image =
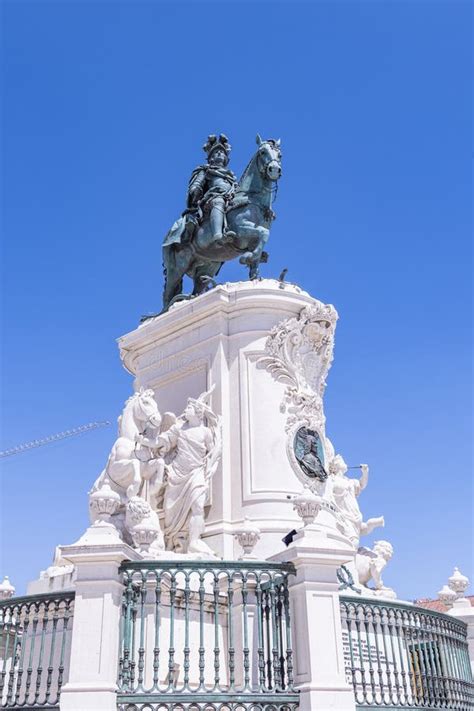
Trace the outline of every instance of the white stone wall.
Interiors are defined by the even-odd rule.
[[[147,322],[118,340],[124,366],[135,376],[135,387],[154,388],[160,411],[182,412],[188,396],[196,396],[213,385],[212,408],[223,417],[223,457],[212,482],[206,526],[205,540],[222,558],[235,559],[241,554],[232,536],[247,515],[261,529],[262,535],[253,554],[263,559],[282,548],[281,539],[290,530],[301,525],[288,500],[288,496],[297,494],[302,487],[290,464],[286,449],[286,416],[280,409],[286,385],[276,381],[266,369],[257,366],[257,360],[262,357],[270,329],[285,319],[298,315],[303,307],[316,303],[308,294],[289,284],[282,290],[274,279],[222,285],[195,300],[178,303],[167,313]]]

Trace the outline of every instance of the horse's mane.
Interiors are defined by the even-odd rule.
[[[258,149],[251,158],[245,169],[242,174],[238,182],[239,191],[243,191],[243,184],[245,179],[250,171],[250,170],[258,155]],[[268,139],[261,142],[260,146],[266,143],[271,144],[274,146],[276,145],[276,141],[273,139]]]
[[[136,391],[138,392],[134,392],[126,401],[124,405],[124,407],[125,407],[137,399],[139,398],[137,397],[141,394],[140,391]]]
[[[239,190],[243,190],[242,186],[245,179],[250,171],[250,169],[252,165],[255,160],[258,153],[258,151],[256,151],[249,161],[238,182]]]

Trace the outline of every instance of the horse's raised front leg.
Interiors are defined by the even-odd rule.
[[[248,266],[249,270],[249,279],[254,280],[259,278],[259,266],[262,262],[266,262],[268,258],[268,254],[262,250],[268,238],[269,230],[260,226],[257,233],[257,243],[254,249],[245,253],[240,259],[240,263]]]

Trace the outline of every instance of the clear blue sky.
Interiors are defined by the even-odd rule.
[[[201,147],[208,133],[225,131],[234,147],[231,166],[239,174],[255,148],[255,134],[282,138],[283,172],[264,274],[272,277],[288,266],[288,277],[320,299],[335,304],[340,314],[335,357],[326,395],[327,432],[349,463],[369,462],[372,480],[359,501],[365,516],[386,515],[385,537],[394,543],[395,555],[385,578],[403,597],[433,596],[457,565],[472,578],[471,541],[472,497],[470,395],[470,314],[471,4],[462,0],[294,2],[55,2],[3,0],[4,115],[3,120],[3,448],[95,420],[111,419],[114,426],[4,460],[1,496],[1,574],[9,574],[19,592],[51,562],[55,544],[74,542],[87,526],[87,490],[103,466],[115,434],[115,420],[132,388],[131,378],[122,368],[114,339],[135,327],[141,314],[161,307],[161,238],[183,208],[188,174],[202,159]],[[222,280],[244,278],[243,268],[234,263],[222,269]]]

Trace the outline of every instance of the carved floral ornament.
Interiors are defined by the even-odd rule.
[[[338,315],[334,307],[315,300],[313,304],[302,309],[299,315],[285,320],[272,329],[265,345],[265,354],[258,360],[258,366],[267,369],[276,380],[287,384],[280,411],[287,413],[286,432],[292,429],[296,423],[300,423],[319,430],[323,435],[325,420],[322,400],[326,384],[326,377],[333,359],[334,334]]]
[[[302,483],[317,491],[327,476],[325,469],[325,454],[326,446],[323,398],[326,385],[326,376],[333,360],[334,334],[338,315],[333,305],[326,305],[316,300],[313,304],[302,309],[299,315],[285,320],[272,329],[265,345],[264,355],[257,362],[258,367],[264,368],[279,382],[285,383],[286,387],[280,409],[282,413],[286,413],[287,453],[291,466]],[[318,459],[318,467],[310,466],[311,473],[304,464],[309,456],[314,465]],[[304,449],[303,454],[297,450],[299,446]],[[316,446],[319,440],[320,446]]]

